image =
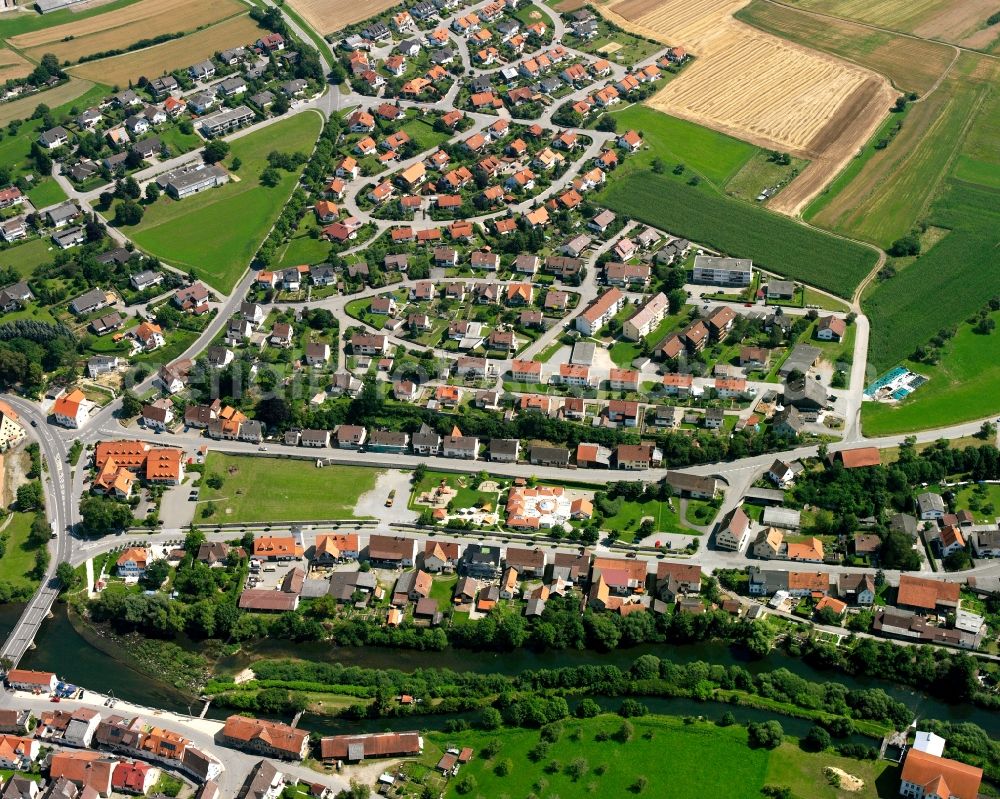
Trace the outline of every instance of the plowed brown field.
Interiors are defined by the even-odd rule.
[[[626,0],[600,9],[623,27],[670,44],[685,46],[697,59],[649,101],[653,108],[711,127],[768,148],[786,151],[814,162],[778,197],[789,199],[773,206],[786,213],[795,214],[831,180],[872,134],[894,100],[895,92],[884,78],[858,66],[765,33],[733,19],[732,15],[748,0]]]

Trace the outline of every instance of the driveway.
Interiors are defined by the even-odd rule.
[[[385,524],[400,522],[415,522],[420,514],[406,508],[411,490],[410,473],[397,470],[385,470],[379,474],[374,488],[360,497],[354,509],[354,516],[358,518],[366,517],[379,519]],[[388,508],[384,505],[391,490],[396,490],[393,507]]]

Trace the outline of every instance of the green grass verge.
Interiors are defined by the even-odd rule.
[[[260,457],[234,456],[210,451],[206,461],[205,474],[220,474],[224,482],[219,490],[202,483],[196,519],[207,524],[215,522],[269,522],[351,518],[359,497],[373,488],[380,470],[362,467],[330,466],[320,469],[310,460],[288,460]],[[207,501],[212,501],[216,508],[215,514],[205,519],[200,512]]]
[[[227,165],[237,156],[243,162],[238,174],[239,180],[180,201],[162,197],[147,209],[141,224],[126,231],[137,243],[151,254],[182,269],[195,269],[201,279],[223,292],[229,292],[243,274],[297,182],[299,173],[280,172],[281,180],[275,188],[260,185],[259,176],[266,166],[266,155],[273,150],[310,153],[322,126],[320,117],[312,113],[301,113],[233,141]]]
[[[3,532],[7,539],[5,552],[0,560],[0,581],[6,582],[19,587],[24,586],[35,587],[38,582],[27,576],[35,567],[35,550],[28,547],[28,539],[33,518],[33,514],[27,513],[14,513],[13,517]]]

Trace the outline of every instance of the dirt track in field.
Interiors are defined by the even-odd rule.
[[[649,101],[652,107],[772,149],[785,151],[811,160],[810,166],[772,202],[775,209],[793,216],[816,195],[872,135],[896,96],[886,78],[838,58],[797,45],[734,20],[732,16],[748,0],[625,0],[600,9],[622,27],[669,44],[683,46],[696,57],[694,62]]]

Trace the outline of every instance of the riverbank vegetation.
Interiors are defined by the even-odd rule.
[[[543,739],[554,734],[553,725],[576,726],[569,719],[613,718],[615,728],[600,740],[632,739],[622,719],[637,729],[649,712],[648,704],[667,697],[759,709],[774,717],[794,717],[814,723],[799,743],[803,750],[835,750],[840,756],[876,760],[877,741],[891,729],[904,729],[912,720],[912,711],[877,687],[850,689],[836,682],[811,682],[783,668],[754,675],[740,665],[715,665],[702,662],[679,664],[644,653],[628,667],[593,665],[523,671],[517,675],[460,673],[444,669],[420,669],[410,672],[291,660],[261,660],[254,664],[255,679],[238,684],[228,679],[215,678],[204,688],[216,705],[254,712],[290,713],[307,706],[306,695],[337,697],[329,713],[350,720],[394,719],[392,728],[422,727],[428,715],[450,716],[443,727],[451,739],[476,727],[502,739],[526,734],[519,731],[540,728]],[[1000,749],[976,724],[921,720],[922,727],[932,728],[949,739],[949,756],[983,767],[993,780],[1000,776]],[[749,729],[758,751],[783,746],[780,722]],[[521,761],[526,769],[555,757],[556,736],[540,747],[533,734],[531,751],[526,749]],[[735,724],[732,711],[717,714],[720,728]],[[616,709],[618,717],[599,715],[608,708]],[[740,728],[739,737],[746,745],[747,733]],[[858,736],[872,739],[866,746]]]

